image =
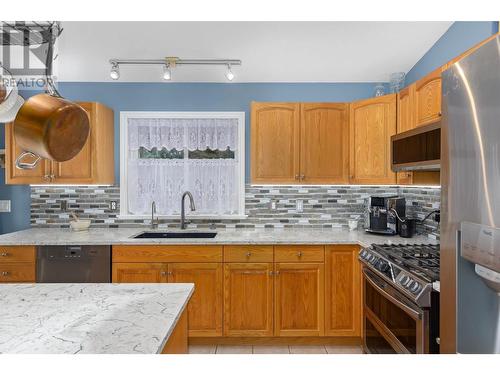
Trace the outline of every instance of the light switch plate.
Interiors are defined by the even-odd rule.
[[[11,201],[9,200],[0,200],[0,212],[11,212]]]
[[[300,199],[296,201],[296,211],[299,212],[303,212],[303,200],[300,200]]]

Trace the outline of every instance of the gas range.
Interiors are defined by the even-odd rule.
[[[431,307],[431,294],[433,289],[432,282],[439,280],[439,245],[422,244],[408,245],[383,245],[373,244],[368,248],[362,249],[359,254],[359,259],[366,267],[380,276],[391,285],[420,307]]]

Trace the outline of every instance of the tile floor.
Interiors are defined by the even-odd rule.
[[[292,346],[281,346],[261,345],[257,346],[245,345],[189,345],[189,354],[362,354],[362,349],[358,346],[315,345],[306,345],[302,346],[298,345]]]

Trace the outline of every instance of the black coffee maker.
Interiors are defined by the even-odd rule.
[[[404,219],[405,217],[405,211],[406,205],[405,198],[394,195],[380,195],[376,196],[370,196],[368,204],[368,227],[366,232],[389,235],[396,235],[399,231],[399,221],[397,217]]]

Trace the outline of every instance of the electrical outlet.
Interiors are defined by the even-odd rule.
[[[110,201],[110,210],[114,210],[113,211],[117,210],[117,202],[115,201]]]
[[[11,201],[9,200],[0,200],[0,212],[11,212]]]
[[[270,209],[272,210],[276,210],[276,200],[272,199],[270,201]]]
[[[303,212],[303,200],[297,200],[296,203],[296,211],[299,212]]]

